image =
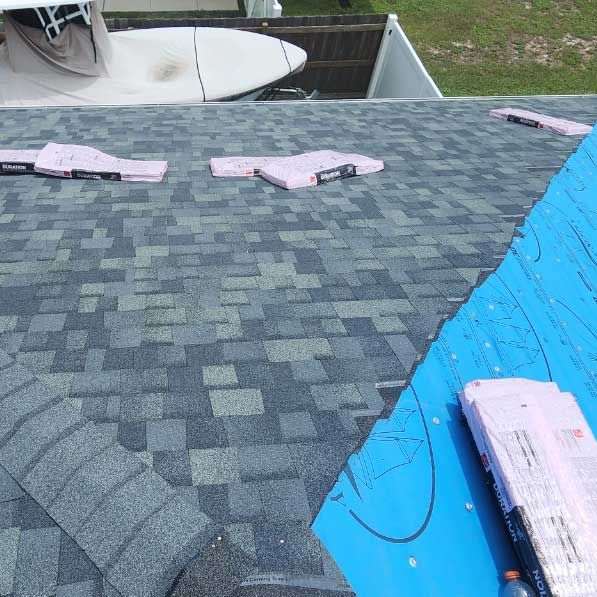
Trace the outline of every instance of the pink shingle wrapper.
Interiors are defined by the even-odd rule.
[[[527,538],[552,594],[564,597],[597,595],[597,543],[595,539],[597,523],[597,443],[573,395],[559,390],[556,384],[521,379],[476,380],[466,386],[460,397],[464,412],[486,469],[492,476],[505,511],[512,517],[522,512]]]
[[[536,128],[542,128],[555,133],[568,136],[573,135],[585,135],[592,131],[592,126],[563,119],[552,117],[526,110],[513,108],[501,108],[492,110],[488,113],[493,117],[511,121],[520,124]]]
[[[348,154],[327,150],[321,150],[274,160],[266,164],[261,170],[260,175],[265,179],[272,183],[287,189],[293,189],[317,185],[348,177],[374,173],[384,169],[383,161],[373,159],[357,154]]]
[[[161,182],[169,164],[164,161],[153,161],[120,159],[87,146],[48,143],[41,151],[35,164],[36,171],[47,175],[70,178],[157,182]]]
[[[549,393],[558,394],[559,389],[556,383],[539,382],[532,380],[520,378],[503,378],[505,379],[479,380],[468,384],[459,396],[464,415],[469,422],[473,418],[472,405],[476,399],[488,400],[497,399],[512,392],[514,386],[518,392],[523,391],[532,392],[539,389],[545,396]],[[478,426],[469,424],[477,448],[486,471],[490,469],[490,458],[484,438]]]
[[[214,177],[247,177],[258,176],[262,168],[267,164],[274,160],[279,159],[274,157],[247,157],[233,156],[231,157],[216,157],[210,159],[210,169]]]

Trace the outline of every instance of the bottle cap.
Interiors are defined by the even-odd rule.
[[[504,573],[504,578],[507,580],[513,580],[520,579],[521,575],[519,571],[513,570],[509,570]]]

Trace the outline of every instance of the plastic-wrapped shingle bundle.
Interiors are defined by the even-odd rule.
[[[384,169],[384,162],[356,154],[348,154],[327,150],[321,150],[278,159],[268,163],[262,167],[260,174],[263,178],[277,185],[287,189],[293,189],[310,186],[314,186],[345,178],[378,172]]]
[[[585,124],[545,115],[522,109],[508,108],[493,109],[488,113],[493,117],[502,119],[534,128],[541,128],[558,134],[567,136],[574,135],[585,135],[592,131],[592,126],[586,125]]]
[[[87,146],[71,145],[50,143],[40,150],[0,150],[0,175],[13,174],[43,174],[60,177],[77,179],[104,180],[161,182],[168,168],[168,163],[164,161],[155,161],[120,159]]]
[[[538,595],[561,597],[597,596],[597,443],[573,395],[560,392],[556,384],[521,379],[476,380],[466,386],[460,398],[462,407],[506,522],[509,533],[529,579],[534,585]]]
[[[214,177],[247,177],[258,176],[262,168],[267,164],[278,158],[268,157],[243,157],[234,156],[230,157],[210,158],[210,169]]]
[[[120,159],[87,146],[71,145],[49,143],[41,150],[35,163],[35,171],[44,174],[61,177],[78,179],[161,182],[168,167],[168,163],[164,161],[153,161]]]

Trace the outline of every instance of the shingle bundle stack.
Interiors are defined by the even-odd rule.
[[[488,113],[493,117],[502,119],[534,128],[541,128],[558,134],[567,136],[574,135],[585,135],[591,132],[592,126],[586,125],[581,123],[553,117],[526,110],[511,108],[501,108],[492,110]]]
[[[285,157],[261,157],[249,158],[245,157],[213,158],[209,161],[213,176],[254,176],[258,175],[272,183],[287,189],[293,189],[314,186],[345,178],[378,172],[384,169],[384,162],[357,154],[349,154],[328,150],[322,150]]]
[[[260,175],[268,181],[287,189],[293,189],[310,186],[314,186],[349,177],[377,172],[384,168],[384,162],[356,154],[347,154],[326,150],[322,150],[279,159],[266,164],[261,170]]]
[[[564,597],[597,595],[597,443],[573,395],[559,390],[555,383],[545,383],[522,379],[477,380],[468,384],[460,396],[462,407],[506,522],[509,533],[529,579],[534,583],[538,595],[549,595]]]
[[[168,163],[164,161],[152,161],[120,159],[86,146],[49,143],[41,151],[33,150],[0,150],[0,174],[34,174],[38,173],[53,176],[78,179],[132,181],[161,182],[168,167]]]

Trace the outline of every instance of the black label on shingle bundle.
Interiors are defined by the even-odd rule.
[[[72,179],[102,180],[121,181],[121,174],[117,172],[96,172],[80,170],[72,170],[71,175]]]
[[[488,469],[489,463],[485,454],[481,454],[481,460],[485,471],[487,484],[491,489],[497,501],[498,506],[505,524],[506,530],[521,564],[526,579],[535,589],[538,597],[553,597],[543,564],[542,554],[537,550],[541,548],[541,538],[537,537],[530,520],[523,506],[515,506],[510,509],[506,497],[501,492],[500,488],[491,469]],[[567,537],[569,545],[573,548],[566,554],[572,562],[576,552],[569,533]]]
[[[527,126],[535,128],[541,128],[540,122],[535,120],[529,119],[511,114],[507,118],[508,121]]]
[[[0,175],[8,175],[31,174],[35,174],[34,163],[12,162],[0,162]]]
[[[524,507],[520,506],[515,506],[509,514],[509,518],[518,537],[518,541],[515,544],[515,549],[519,558],[525,569],[527,579],[534,587],[539,597],[553,597],[553,594],[548,583],[541,560],[541,555],[537,550],[541,543],[541,538],[535,536],[535,532],[530,520],[526,514]],[[561,541],[571,541],[564,549],[566,549],[566,555],[570,562],[574,562],[577,557],[576,551],[568,533]]]
[[[356,167],[352,164],[347,164],[341,166],[315,173],[317,181],[317,186],[332,181],[356,176]]]
[[[535,587],[538,597],[554,597],[548,584],[542,564],[540,554],[536,551],[540,544],[540,539],[536,537],[530,520],[523,506],[515,506],[508,512],[505,500],[491,470],[486,472],[488,482],[496,498],[508,533],[528,581]],[[486,460],[482,457],[483,465],[486,466]]]

